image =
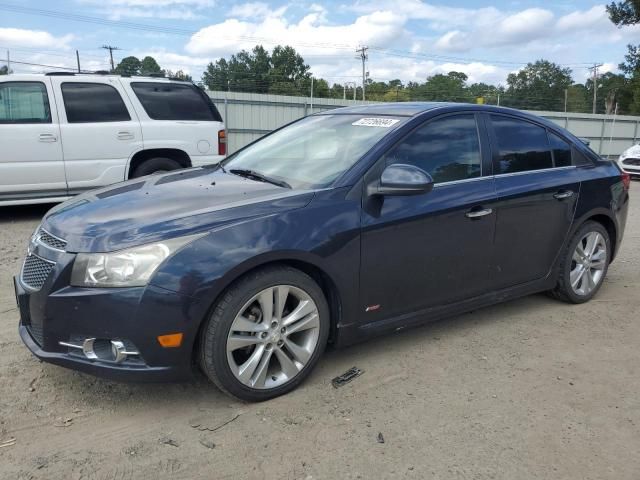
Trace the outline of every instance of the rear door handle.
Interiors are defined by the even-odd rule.
[[[486,208],[484,209],[476,210],[472,210],[466,213],[466,216],[471,219],[480,218],[489,215],[493,213],[493,210],[490,208]]]
[[[565,191],[561,191],[557,192],[553,195],[555,199],[560,200],[561,200],[572,197],[574,193],[573,191],[569,190],[563,190]]]
[[[39,135],[39,141],[42,142],[55,142],[58,140],[57,139],[56,135],[52,134],[44,133]]]
[[[130,140],[134,138],[134,137],[133,133],[125,131],[120,131],[122,132],[118,132],[117,137],[120,140]]]

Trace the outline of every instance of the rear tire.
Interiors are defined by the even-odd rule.
[[[163,173],[182,168],[181,164],[175,160],[164,157],[157,157],[146,160],[136,168],[130,178],[137,178],[148,175],[159,173]]]
[[[577,304],[587,302],[597,294],[606,276],[611,256],[611,246],[609,234],[604,226],[598,222],[588,221],[578,229],[567,246],[560,262],[557,285],[550,293],[555,298],[565,302]]]
[[[201,334],[199,358],[202,370],[213,383],[229,395],[245,401],[260,401],[267,400],[292,391],[306,378],[317,363],[325,348],[330,330],[329,309],[322,290],[310,276],[296,269],[286,266],[272,266],[249,273],[231,286],[218,301]]]

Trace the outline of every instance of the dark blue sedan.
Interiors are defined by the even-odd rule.
[[[25,344],[41,360],[114,379],[164,380],[185,378],[197,364],[219,388],[244,400],[265,400],[290,391],[305,379],[328,344],[343,346],[376,335],[544,290],[561,300],[579,304],[595,296],[621,243],[627,214],[629,179],[614,163],[601,159],[574,135],[541,118],[508,109],[464,104],[402,103],[343,108],[307,117],[276,131],[232,155],[220,165],[145,177],[81,195],[49,211],[32,237],[21,274],[14,280],[21,315],[20,334]]]

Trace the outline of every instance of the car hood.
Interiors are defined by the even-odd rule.
[[[215,169],[203,167],[140,178],[86,193],[72,199],[50,210],[44,218],[42,226],[48,232],[66,241],[68,252],[109,252],[164,239],[197,233],[252,218],[303,207],[313,198],[313,192],[287,189],[267,183],[250,180]]]
[[[632,146],[626,150],[620,155],[620,159],[633,158],[640,158],[640,144],[637,144]]]

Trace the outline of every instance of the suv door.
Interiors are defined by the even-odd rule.
[[[494,157],[495,184],[498,197],[496,232],[491,284],[496,289],[508,287],[544,278],[549,273],[569,231],[580,191],[580,174],[571,163],[571,147],[558,137],[567,147],[562,147],[554,137],[553,153],[548,137],[553,134],[544,127],[526,120],[505,115],[491,114],[489,118]]]
[[[49,100],[52,92],[46,83],[38,81],[0,81],[0,143],[2,150],[0,157],[0,202],[43,197],[64,197],[67,193],[67,189],[58,122],[55,113]]]
[[[364,197],[361,224],[361,300],[367,323],[457,301],[486,292],[495,223],[493,211],[496,195],[490,168],[490,156],[484,134],[480,135],[476,114],[467,113],[442,116],[424,123],[391,148],[365,178],[367,184],[378,178],[383,168],[396,163],[415,165],[430,173],[436,185],[429,194],[409,196]]]
[[[128,160],[134,153],[143,148],[143,142],[140,124],[134,110],[119,81],[115,78],[85,78],[59,76],[52,77],[57,103],[60,107],[60,126],[64,147],[64,156],[70,192],[74,193],[124,180]]]

